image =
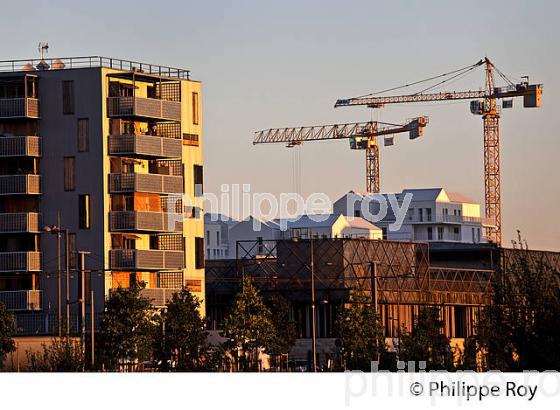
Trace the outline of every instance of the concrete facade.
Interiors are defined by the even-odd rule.
[[[57,315],[58,295],[58,257],[57,234],[41,233],[43,226],[56,226],[69,231],[70,287],[70,302],[78,300],[77,251],[86,251],[86,292],[93,291],[95,311],[101,313],[112,288],[129,286],[132,280],[143,281],[148,289],[175,289],[185,286],[204,300],[204,227],[202,203],[202,185],[203,181],[201,83],[190,79],[187,71],[120,60],[92,57],[77,64],[76,60],[62,59],[62,65],[49,60],[50,69],[15,68],[13,72],[0,73],[0,88],[10,91],[16,83],[33,81],[34,96],[38,101],[38,116],[20,115],[11,108],[14,100],[9,93],[0,94],[0,139],[31,135],[40,138],[41,158],[12,157],[8,160],[29,168],[19,172],[37,174],[40,179],[40,195],[26,197],[0,195],[0,212],[27,212],[31,210],[40,213],[39,232],[30,233],[7,250],[41,252],[41,270],[31,273],[17,266],[13,271],[0,273],[0,292],[37,290],[41,292],[40,310],[52,320]],[[65,235],[61,233],[62,304],[65,311]],[[31,280],[17,281],[4,279],[16,275],[31,276]],[[72,304],[71,315],[78,315],[77,304]],[[10,232],[1,232],[2,239],[14,235]],[[0,156],[12,155],[1,150],[5,144],[0,147]],[[3,175],[15,173],[5,168]]]

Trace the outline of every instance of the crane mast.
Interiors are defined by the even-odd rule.
[[[409,120],[404,124],[393,124],[374,121],[365,122],[290,128],[281,128],[269,129],[255,132],[253,144],[280,143],[286,143],[287,148],[300,145],[304,142],[328,140],[350,139],[350,149],[365,150],[366,160],[366,191],[376,193],[380,192],[380,152],[377,137],[402,133],[408,133],[410,139],[415,139],[423,135],[423,129],[428,123],[428,117],[420,117]]]
[[[502,241],[501,198],[500,175],[500,134],[499,125],[500,113],[497,100],[516,97],[523,97],[523,106],[527,108],[541,106],[542,84],[530,84],[526,81],[515,84],[508,80],[510,84],[505,87],[496,87],[494,80],[495,65],[487,58],[483,58],[472,66],[426,80],[416,82],[416,84],[455,73],[450,79],[459,77],[480,66],[485,65],[485,86],[483,90],[476,91],[470,90],[433,93],[422,92],[405,95],[379,96],[368,95],[360,97],[336,100],[335,107],[354,106],[367,106],[373,108],[380,108],[387,104],[393,104],[474,99],[471,103],[471,113],[483,116],[484,144],[485,206],[485,214],[487,221],[485,225],[486,237],[491,241],[499,245]],[[497,70],[500,75],[507,80],[504,74]],[[512,103],[506,108],[511,108]],[[443,84],[446,80],[438,84]]]

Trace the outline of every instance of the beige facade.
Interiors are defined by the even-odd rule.
[[[49,69],[24,71],[23,64],[15,62],[13,71],[0,74],[0,109],[0,154],[14,152],[12,138],[28,138],[18,144],[33,143],[30,137],[40,139],[40,155],[12,156],[9,165],[22,174],[18,164],[24,164],[24,177],[38,177],[39,195],[33,191],[0,196],[0,225],[11,226],[12,213],[24,213],[26,226],[35,230],[18,233],[8,251],[27,252],[15,262],[5,261],[10,276],[30,277],[25,282],[3,279],[8,272],[0,272],[0,298],[14,295],[1,292],[39,291],[41,295],[40,310],[49,318],[56,315],[59,302],[57,236],[41,232],[41,227],[57,225],[60,214],[60,228],[68,230],[70,269],[70,302],[79,299],[76,251],[90,252],[86,258],[88,296],[93,291],[96,312],[100,312],[112,288],[129,286],[133,280],[145,282],[147,296],[151,297],[156,305],[161,304],[176,290],[185,285],[203,301],[204,297],[204,236],[202,198],[202,95],[200,82],[191,80],[187,70],[98,57],[82,59],[62,59],[62,64],[48,60]],[[23,84],[25,93],[31,95],[31,84],[37,104],[36,114],[18,111],[14,104],[12,84]],[[12,181],[11,169],[1,169],[0,185],[5,184],[7,190],[33,188],[34,181]],[[62,306],[65,311],[65,232],[61,236]],[[37,253],[41,269],[31,266]],[[80,313],[75,303],[71,308],[71,316]],[[5,257],[0,250],[0,265]],[[35,223],[35,213],[41,222]]]

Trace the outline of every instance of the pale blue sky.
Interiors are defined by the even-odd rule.
[[[515,237],[515,228],[520,228],[532,247],[560,250],[559,183],[558,93],[559,39],[558,19],[560,7],[556,1],[432,1],[241,1],[237,2],[147,1],[46,1],[6,2],[0,6],[3,22],[0,26],[1,59],[36,57],[38,41],[49,41],[51,56],[104,55],[189,68],[204,85],[205,190],[218,192],[221,183],[251,183],[253,191],[278,193],[292,190],[292,152],[281,146],[252,146],[252,131],[264,128],[368,120],[371,113],[365,108],[332,109],[335,100],[401,84],[468,65],[487,55],[505,72],[513,76],[530,75],[531,81],[544,83],[544,107],[539,110],[522,109],[519,101],[502,116],[502,187],[505,244]],[[431,119],[422,141],[399,138],[395,147],[382,150],[382,189],[395,192],[407,187],[428,187],[443,186],[483,202],[482,121],[469,113],[468,101],[440,106],[390,106],[381,111],[380,119],[395,122],[426,113]],[[310,143],[301,148],[303,193],[326,192],[333,200],[349,189],[364,190],[364,153],[350,151],[346,142]],[[454,86],[458,88],[478,88],[484,82],[481,74]]]

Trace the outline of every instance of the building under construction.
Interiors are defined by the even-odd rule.
[[[296,320],[299,338],[290,358],[303,361],[309,358],[311,347],[311,300],[312,277],[315,292],[317,351],[320,363],[336,352],[336,337],[334,325],[339,307],[348,302],[352,292],[359,291],[368,294],[379,312],[389,345],[396,341],[402,329],[410,330],[420,307],[428,305],[439,306],[447,335],[455,346],[461,347],[464,339],[473,334],[481,307],[491,303],[493,274],[505,273],[521,258],[532,264],[543,264],[556,270],[560,270],[560,253],[501,248],[491,244],[468,245],[462,244],[439,244],[359,239],[316,239],[265,241],[239,241],[237,245],[237,259],[208,261],[206,268],[206,302],[210,328],[218,330],[243,277],[251,277],[263,295],[280,294],[290,302],[292,319]]]

